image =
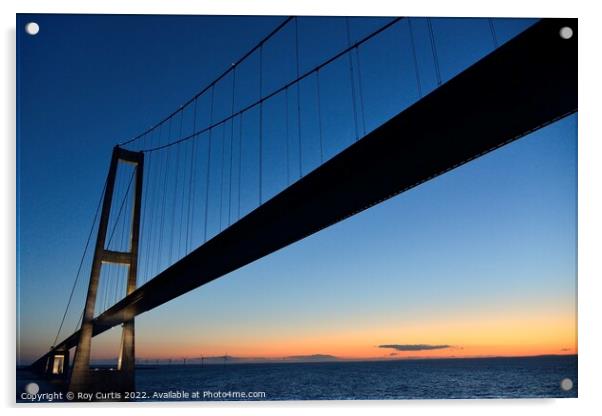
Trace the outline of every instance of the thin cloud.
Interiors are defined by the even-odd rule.
[[[314,354],[310,355],[297,355],[285,357],[285,359],[294,360],[304,360],[315,361],[326,360],[330,361],[333,360],[337,360],[339,359],[335,356],[327,354]]]
[[[451,348],[451,345],[441,345],[419,344],[384,344],[377,347],[382,348],[393,349],[399,351],[417,351],[434,350]]]

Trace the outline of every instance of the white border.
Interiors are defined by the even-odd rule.
[[[196,414],[200,413],[223,414],[234,410],[248,414],[329,414],[336,412],[354,415],[375,412],[382,414],[398,414],[402,412],[455,415],[483,414],[504,415],[510,412],[539,413],[550,415],[590,414],[601,408],[599,388],[602,369],[600,364],[601,344],[600,332],[602,273],[599,260],[602,256],[601,232],[602,200],[601,196],[602,136],[600,121],[602,112],[600,83],[596,73],[602,68],[600,54],[602,17],[594,1],[542,1],[506,0],[496,3],[472,0],[435,1],[419,0],[400,2],[381,0],[355,1],[291,0],[287,1],[249,0],[192,1],[188,0],[115,0],[93,1],[55,0],[51,1],[36,0],[0,1],[0,16],[3,28],[1,79],[4,96],[0,103],[0,123],[5,133],[1,151],[2,196],[0,228],[2,232],[0,251],[4,289],[4,342],[0,343],[4,370],[0,382],[3,407],[9,407],[7,414],[22,410],[32,413],[34,406],[14,406],[15,387],[15,183],[15,13],[123,13],[146,14],[274,14],[387,15],[579,17],[579,65],[579,222],[579,399],[544,400],[429,401],[232,403],[107,405],[85,406],[88,414],[107,413],[107,406],[116,414],[131,413],[135,406],[148,415],[171,413]],[[81,405],[66,406],[55,404],[34,409],[50,414],[82,413]]]

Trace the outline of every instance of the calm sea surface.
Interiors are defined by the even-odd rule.
[[[148,401],[158,394],[161,400],[307,400],[390,399],[509,398],[577,397],[577,355],[518,358],[492,358],[343,362],[301,363],[273,363],[210,365],[178,365],[140,366],[136,376],[137,390],[144,393]],[[28,381],[28,372],[17,370],[17,396]],[[561,388],[561,380],[570,378],[574,386],[567,392]],[[191,397],[196,391],[200,397]]]

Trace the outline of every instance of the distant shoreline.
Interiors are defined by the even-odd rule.
[[[520,356],[486,356],[464,357],[422,357],[378,358],[344,358],[332,356],[332,358],[323,357],[318,359],[291,359],[287,358],[273,359],[258,357],[259,358],[228,357],[225,362],[222,357],[206,357],[202,363],[197,359],[187,359],[186,364],[181,360],[172,363],[164,362],[156,362],[140,363],[136,363],[136,368],[142,369],[149,368],[175,366],[194,366],[217,365],[252,364],[309,364],[332,363],[350,363],[373,362],[425,361],[469,360],[487,360],[510,359],[530,359],[560,357],[573,357],[578,358],[578,354],[540,354],[542,355]],[[110,363],[96,363],[91,366],[100,368],[111,367],[115,365]],[[30,365],[17,365],[16,369],[28,369]]]

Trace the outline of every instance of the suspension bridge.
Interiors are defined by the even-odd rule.
[[[445,44],[439,18],[392,18],[370,32],[352,36],[349,17],[338,19],[342,43],[336,51],[312,64],[304,61],[302,43],[305,18],[287,17],[247,53],[175,111],[145,131],[115,146],[106,180],[64,315],[50,351],[31,365],[36,371],[63,378],[71,391],[135,391],[135,317],[248,264],[577,111],[577,19],[543,19],[502,40],[496,19],[479,19],[481,44],[489,45],[460,68],[449,69],[442,64],[461,46]],[[116,372],[90,370],[91,338],[122,324],[122,339]],[[67,312],[74,301],[74,290],[80,276],[84,274],[86,253],[91,253],[88,288],[82,314],[73,333],[61,339]],[[365,60],[366,49],[378,47],[401,54],[400,62]],[[366,82],[381,81],[385,89],[366,88]],[[569,39],[559,35],[566,26],[574,32]],[[369,115],[379,109],[381,120]]]

